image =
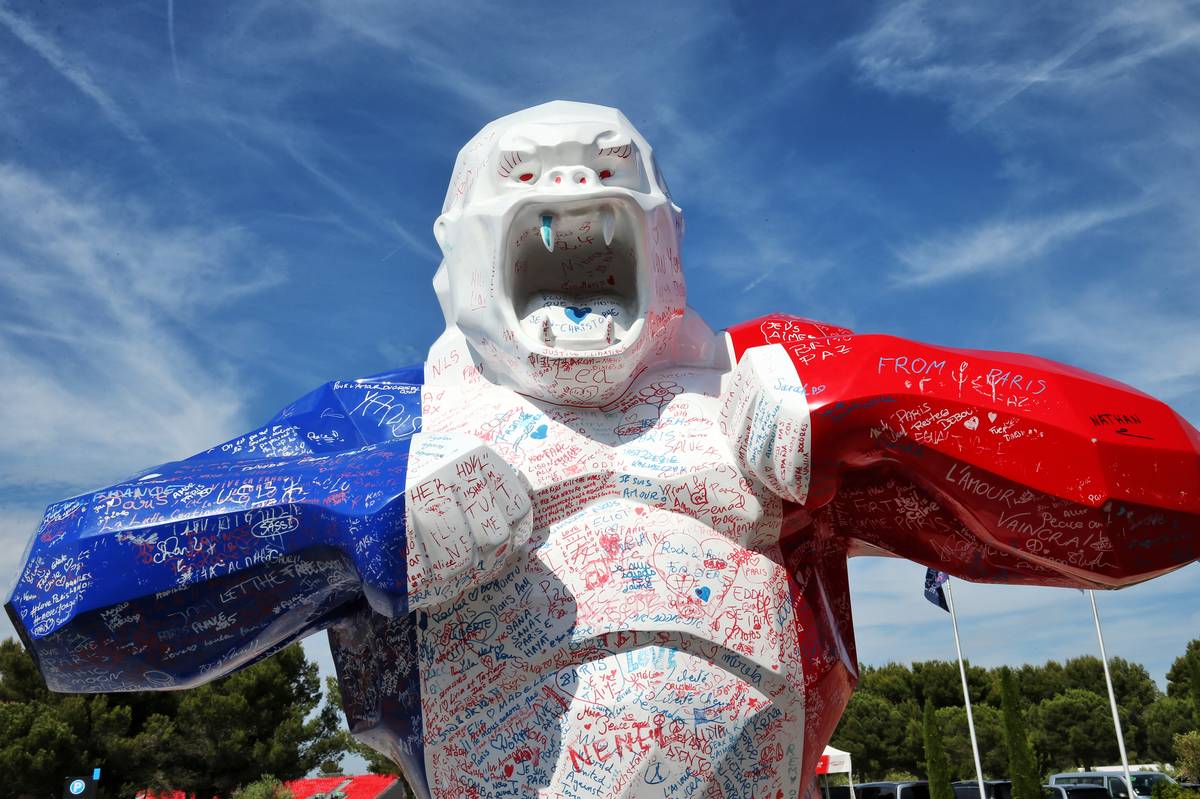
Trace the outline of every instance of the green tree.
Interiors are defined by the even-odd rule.
[[[938,709],[937,714],[952,779],[976,779],[976,774],[965,707],[960,706]],[[987,704],[976,703],[973,707],[973,715],[984,777],[1000,777],[1007,773],[1006,753],[1004,747],[1002,717],[999,711]]]
[[[339,733],[338,708],[329,700],[322,705],[317,665],[308,661],[299,645],[293,645],[250,667],[180,694],[175,720],[176,727],[185,733],[170,739],[169,768],[163,773],[170,786],[191,793],[198,799],[227,796],[240,785],[255,781],[263,772],[285,779],[299,778],[323,762],[342,755],[345,740]]]
[[[232,795],[232,799],[293,799],[293,793],[278,779],[269,775],[263,775],[260,779],[239,788]]]
[[[1193,706],[1194,716],[1197,726],[1200,726],[1200,658],[1194,658],[1191,663],[1189,684],[1191,701]]]
[[[901,713],[897,705],[881,696],[870,691],[857,691],[851,698],[832,739],[833,746],[853,753],[855,768],[859,774],[873,778],[880,777],[888,771],[905,767],[904,747],[907,719]]]
[[[1081,766],[1086,768],[1112,761],[1118,756],[1115,738],[1112,732],[1111,714],[1107,699],[1091,691],[1077,688],[1070,688],[1062,693],[1039,704],[1032,714],[1035,730],[1032,740],[1041,760],[1039,766],[1044,769],[1064,770]]]
[[[0,642],[0,702],[28,702],[48,699],[50,695],[32,657],[28,654],[23,646],[14,639],[8,638]]]
[[[1200,727],[1200,657],[1192,657],[1189,662],[1188,675],[1188,697],[1191,705],[1193,721],[1196,727]]]
[[[903,664],[889,663],[881,667],[861,666],[857,690],[870,692],[896,704],[915,698],[913,671]]]
[[[1194,781],[1200,781],[1200,731],[1193,731],[1188,733],[1176,735],[1174,739],[1175,763],[1182,773],[1187,775]]]
[[[63,776],[72,772],[64,771],[64,765],[72,763],[79,748],[79,741],[70,726],[55,713],[49,712],[43,704],[10,701],[0,702],[0,774],[4,775],[4,788],[17,796],[47,795],[48,787],[60,785]]]
[[[1012,799],[1042,799],[1041,779],[1029,740],[1028,732],[1015,677],[1012,671],[1006,668],[1000,670],[1002,711],[1003,715],[1005,747],[1007,751],[1008,771],[1009,778],[1012,782]]]
[[[1145,716],[1147,710],[1161,694],[1144,667],[1119,657],[1109,659],[1109,668],[1119,709],[1126,746],[1132,759],[1143,759],[1148,749],[1148,729]],[[1064,666],[1063,673],[1066,687],[1086,690],[1107,698],[1107,688],[1104,677],[1102,661],[1097,657],[1084,656],[1068,660]]]
[[[932,699],[926,699],[924,707],[923,725],[926,772],[929,785],[930,799],[954,799],[954,794],[950,784],[950,768],[936,711]]]
[[[1185,699],[1168,696],[1161,696],[1145,711],[1145,720],[1147,731],[1147,743],[1146,754],[1149,761],[1160,763],[1168,763],[1174,760],[1174,736],[1195,729],[1190,703]]]
[[[297,646],[208,685],[188,691],[78,695],[49,693],[24,647],[10,639],[0,643],[0,774],[4,774],[3,796],[36,797],[58,796],[63,777],[102,768],[101,798],[131,797],[144,788],[163,790],[185,789],[207,798],[218,792],[225,797],[240,784],[255,781],[264,770],[286,778],[299,777],[324,760],[338,757],[342,751],[336,707],[328,706],[313,714],[320,702],[316,665],[308,663]]]
[[[922,706],[927,699],[932,701],[936,708],[960,706],[963,700],[961,678],[957,663],[950,661],[913,662],[913,680],[915,688],[915,698]],[[968,685],[972,698],[977,701],[990,694],[992,681],[986,669],[967,664],[966,668]]]
[[[57,795],[64,775],[87,773],[99,766],[105,777],[100,790],[101,797],[130,796],[139,788],[151,784],[160,770],[162,742],[175,732],[168,718],[157,711],[161,702],[150,694],[84,695],[54,694],[47,690],[31,657],[18,642],[11,639],[0,642],[0,774],[6,775],[5,788],[17,795],[38,796]]]
[[[1024,664],[1017,671],[1017,682],[1021,697],[1026,705],[1034,705],[1051,698],[1065,690],[1067,686],[1063,672],[1063,666],[1056,661],[1049,661],[1042,665]]]
[[[1175,659],[1167,674],[1167,695],[1178,698],[1191,698],[1193,702],[1198,702],[1197,698],[1194,674],[1198,664],[1200,664],[1200,638],[1189,641],[1183,654]]]
[[[896,760],[890,771],[918,774],[924,771],[926,765],[925,761],[923,707],[912,698],[896,707],[896,714],[902,726],[899,738],[899,747],[896,753]]]

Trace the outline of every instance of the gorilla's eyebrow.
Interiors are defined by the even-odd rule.
[[[628,143],[614,147],[599,147],[599,156],[613,156],[623,159],[629,158],[633,151],[632,143]]]
[[[510,176],[515,167],[525,160],[525,154],[519,151],[506,151],[501,153],[501,160],[497,167],[497,174],[501,177],[506,178]]]

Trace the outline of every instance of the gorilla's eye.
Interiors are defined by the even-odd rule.
[[[502,161],[497,165],[497,175],[504,180],[512,179],[527,183],[533,180],[537,174],[537,165],[525,165],[524,169],[534,171],[518,171],[522,163],[526,161],[526,155],[520,152],[511,151],[503,153]]]
[[[598,177],[602,180],[604,180],[612,177],[613,174],[611,170],[605,169],[599,172]]]

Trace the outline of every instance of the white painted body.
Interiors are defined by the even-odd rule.
[[[554,102],[495,121],[463,147],[435,230],[445,258],[434,282],[448,325],[426,360],[422,433],[415,437],[407,477],[409,607],[421,612],[418,644],[427,778],[434,797],[797,797],[804,736],[804,678],[789,581],[778,549],[784,499],[802,500],[808,481],[808,408],[794,368],[780,346],[758,348],[734,369],[729,342],[687,308],[678,252],[684,227],[643,137],[613,108]]]
[[[803,680],[787,579],[778,549],[782,502],[757,481],[745,477],[719,424],[720,397],[729,377],[723,352],[714,368],[666,368],[643,374],[614,409],[571,408],[535,401],[484,381],[461,343],[451,334],[436,346],[429,362],[423,404],[425,430],[463,434],[482,441],[527,479],[533,504],[532,533],[499,576],[448,600],[425,605],[426,623],[419,640],[427,772],[434,797],[466,797],[471,785],[489,784],[496,795],[539,796],[749,797],[797,795],[803,730]],[[416,604],[423,604],[419,586],[443,582],[417,568],[410,582]]]

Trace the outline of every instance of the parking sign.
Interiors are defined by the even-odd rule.
[[[91,777],[78,776],[80,777],[68,777],[64,784],[63,799],[95,799],[96,793],[96,780]]]

